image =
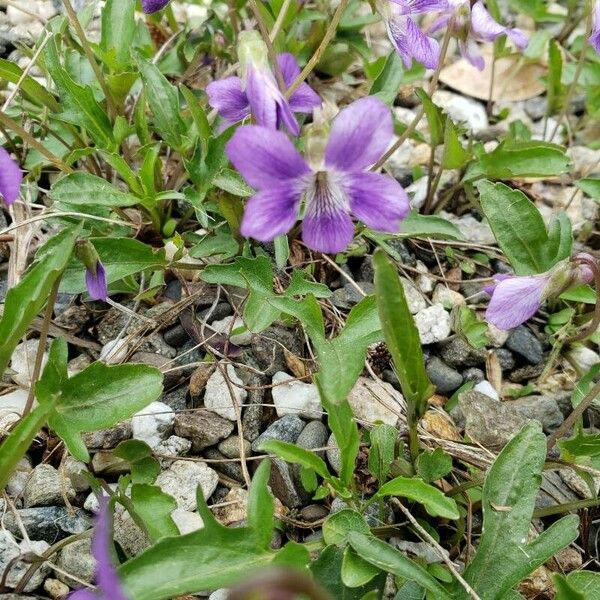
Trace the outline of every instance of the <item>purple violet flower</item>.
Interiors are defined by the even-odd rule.
[[[259,125],[278,130],[283,125],[294,135],[299,135],[299,127],[293,113],[310,113],[322,103],[319,97],[304,81],[287,101],[279,89],[272,71],[268,67],[251,64],[248,68],[245,86],[240,77],[232,76],[210,83],[206,89],[209,103],[225,120],[227,126],[242,120],[252,114]],[[278,55],[277,59],[286,87],[289,87],[300,73],[300,69],[294,56],[288,52]]]
[[[584,254],[578,254],[570,260],[561,261],[552,269],[540,275],[521,276],[497,275],[493,284],[484,290],[492,296],[486,312],[486,319],[500,329],[505,330],[514,328],[531,318],[548,298],[557,297],[568,289],[591,282],[594,278],[593,271],[586,262],[594,259]]]
[[[141,0],[143,12],[148,14],[157,12],[165,8],[169,4],[170,0]]]
[[[385,23],[389,39],[401,58],[406,68],[411,68],[413,59],[430,69],[435,69],[439,66],[440,50],[438,42],[421,31],[413,17],[415,15],[430,12],[447,10],[449,6],[447,0],[392,0],[391,3],[384,0],[378,4]]]
[[[128,600],[122,588],[112,560],[111,539],[110,532],[111,528],[108,497],[102,495],[99,499],[99,511],[97,515],[96,528],[92,543],[92,553],[96,561],[95,577],[99,594],[87,588],[78,590],[68,596],[68,600]]]
[[[108,296],[107,282],[105,269],[102,263],[98,261],[95,266],[95,270],[91,268],[86,268],[85,278],[86,282],[86,287],[89,295],[92,300],[99,300],[106,301]]]
[[[254,125],[244,126],[237,130],[227,146],[227,153],[231,161],[250,185],[259,190],[247,203],[241,227],[242,235],[262,241],[270,241],[290,230],[296,222],[304,198],[303,239],[307,247],[326,253],[335,253],[344,250],[352,241],[354,230],[351,215],[377,231],[398,232],[400,221],[409,213],[409,203],[405,192],[394,178],[366,170],[383,155],[393,137],[393,124],[389,108],[377,98],[368,97],[356,101],[341,111],[333,122],[328,142],[320,159],[310,166],[297,151],[291,141],[281,132]]]
[[[6,203],[10,205],[15,202],[19,195],[23,177],[23,173],[18,165],[11,157],[4,147],[0,147],[0,193]]]
[[[485,62],[475,42],[492,42],[502,35],[507,35],[518,48],[522,49],[528,46],[528,38],[520,29],[504,27],[497,22],[487,10],[481,0],[474,3],[472,7],[470,0],[448,0],[450,9],[435,22],[429,31],[436,31],[447,25],[452,28],[458,38],[459,48],[462,56],[475,67],[480,70],[484,70]]]
[[[593,26],[591,34],[588,40],[589,42],[597,53],[600,53],[600,0],[597,0],[594,5],[593,22]]]

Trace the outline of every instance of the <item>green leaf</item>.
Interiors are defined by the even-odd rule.
[[[124,207],[133,206],[141,202],[140,198],[121,190],[104,179],[85,172],[75,172],[64,177],[52,186],[49,196],[52,200],[69,204],[74,206],[81,205],[85,206],[90,205],[116,207]]]
[[[155,251],[152,247],[137,240],[126,238],[90,238],[106,270],[108,283],[118,281],[130,275],[149,269],[163,268],[167,266],[164,250]],[[78,261],[72,261],[66,270],[61,285],[61,291],[74,294],[84,292],[86,288],[85,281],[85,271],[82,264]]]
[[[290,443],[277,440],[270,440],[261,444],[260,450],[264,452],[276,454],[284,460],[291,463],[298,464],[306,468],[314,470],[317,474],[327,480],[331,480],[332,478],[323,459],[310,451]]]
[[[212,129],[205,111],[193,92],[184,85],[180,85],[179,88],[186,102],[199,135],[205,151],[207,150],[208,141],[212,136]]]
[[[384,483],[387,478],[391,464],[395,456],[395,447],[398,436],[398,432],[395,427],[385,424],[379,424],[374,426],[370,432],[370,440],[371,444],[368,459],[368,466],[369,470],[380,483]]]
[[[0,470],[0,490],[4,488],[16,468],[19,461],[29,449],[33,440],[44,425],[48,414],[52,407],[51,403],[37,407],[17,424],[0,446],[0,464],[2,467]]]
[[[400,231],[397,235],[401,237],[411,238],[418,237],[428,237],[436,239],[447,239],[464,240],[464,237],[455,225],[444,218],[433,215],[421,215],[416,212],[411,212],[408,217],[401,221],[400,227]]]
[[[421,101],[423,109],[427,118],[430,135],[431,146],[437,146],[443,143],[444,139],[444,125],[447,117],[442,111],[432,100],[426,92],[421,88],[419,88],[414,92]]]
[[[441,162],[441,167],[445,169],[458,169],[463,167],[471,158],[471,153],[464,149],[460,140],[455,126],[449,117],[447,118],[445,124],[443,146],[443,152]]]
[[[559,442],[560,448],[566,450],[571,455],[575,457],[594,457],[600,455],[600,434],[591,434],[589,435],[578,435],[571,439]]]
[[[600,596],[600,575],[599,573],[586,570],[578,570],[572,572],[567,575],[567,581],[570,586],[579,592],[584,594],[585,600],[594,600]]]
[[[144,552],[138,555],[120,567],[119,576],[127,597],[148,600],[163,600],[204,590],[231,586],[248,577],[248,573],[252,573],[279,560],[285,564],[293,563],[296,568],[302,568],[309,560],[308,552],[298,545],[286,546],[281,552],[264,548],[264,535],[250,527],[227,528],[217,523],[198,488],[198,511],[204,522],[204,529],[182,536],[164,538]],[[256,497],[265,497],[266,478],[260,476],[258,485],[264,488]]]
[[[162,375],[157,369],[143,365],[133,364],[108,366],[100,362],[96,362],[67,380],[60,391],[60,396],[48,420],[50,426],[64,441],[73,456],[85,462],[89,461],[89,454],[80,436],[81,432],[88,432],[110,427],[132,416],[160,396],[162,389]]]
[[[392,105],[397,95],[404,77],[404,69],[401,58],[396,51],[392,51],[388,57],[382,70],[373,83],[370,90],[369,95],[376,97],[388,105]]]
[[[569,160],[562,147],[553,144],[537,141],[530,142],[514,142],[501,144],[492,152],[482,154],[474,165],[474,169],[470,174],[478,173],[489,179],[495,180],[510,179],[518,177],[553,177],[568,171],[569,165]]]
[[[377,250],[372,258],[375,270],[375,285],[380,319],[383,329],[386,342],[393,359],[394,364],[401,386],[403,394],[409,404],[409,408],[418,417],[424,413],[426,407],[426,403],[432,392],[432,386],[428,378],[425,367],[419,335],[406,301],[404,290],[393,263],[381,250]]]
[[[563,240],[564,234],[559,231],[563,226],[555,224],[551,240],[541,215],[535,206],[521,191],[512,189],[501,183],[494,184],[488,181],[478,182],[481,207],[500,246],[518,275],[539,274],[551,268],[558,259],[563,256],[569,244]]]
[[[417,473],[424,481],[429,482],[436,481],[449,474],[452,469],[452,457],[445,452],[442,448],[437,448],[432,451],[426,451],[420,454],[417,459],[416,464]]]
[[[269,460],[263,460],[254,474],[248,500],[248,515],[247,519],[248,525],[256,534],[257,541],[263,548],[268,549],[271,543],[274,526],[274,500],[268,488],[271,466]]]
[[[52,94],[32,77],[28,75],[23,78],[23,70],[15,63],[5,59],[0,59],[0,79],[16,84],[20,82],[20,90],[26,97],[30,101],[39,106],[45,106],[55,113],[60,111],[60,105]]]
[[[379,488],[375,496],[382,498],[386,496],[401,496],[417,502],[423,505],[428,513],[433,516],[437,516],[449,519],[459,519],[459,514],[458,507],[453,499],[448,497],[436,487],[430,485],[419,479],[400,476],[388,482]]]
[[[80,229],[65,229],[56,235],[39,250],[37,259],[29,268],[19,283],[8,290],[5,299],[0,327],[0,374],[4,373],[14,350],[25,334],[30,324],[45,305],[53,285],[63,272],[71,255],[79,230]]]
[[[129,463],[131,475],[131,479],[134,484],[145,484],[152,483],[160,472],[160,464],[153,456],[151,448],[145,442],[135,439],[122,441],[113,452],[114,456],[123,459]]]
[[[59,55],[57,44],[58,34],[55,34],[47,44],[45,55],[45,65],[57,87],[63,107],[63,111],[60,115],[61,119],[76,126],[84,128],[100,148],[112,149],[114,145],[112,126],[108,117],[100,105],[96,100],[90,87],[79,85],[60,64]]]
[[[363,516],[355,510],[349,509],[343,509],[330,515],[323,524],[322,532],[325,543],[329,545],[345,546],[348,542],[348,534],[351,532],[358,532],[366,534],[370,533],[369,527]]]
[[[344,585],[341,576],[343,562],[344,550],[334,545],[326,547],[319,555],[317,559],[312,563],[310,569],[315,579],[324,589],[328,591],[332,599],[339,600],[365,600],[365,594],[372,592],[374,587],[382,593],[385,582],[385,574],[379,576],[377,582],[372,582],[367,586],[360,588],[350,588]],[[379,598],[381,594],[376,597]]]
[[[178,150],[183,148],[183,139],[186,128],[180,116],[179,100],[177,89],[166,79],[157,66],[137,55],[136,60],[146,91],[146,98],[154,117],[154,124],[157,130],[168,144]]]
[[[576,184],[583,192],[595,200],[600,200],[600,178],[584,178],[579,180]]]
[[[158,486],[140,483],[135,483],[131,489],[131,501],[138,516],[144,523],[145,529],[154,542],[169,536],[179,536],[179,531],[170,514],[177,508],[177,503],[175,499],[161,490]]]
[[[483,518],[482,534],[475,556],[465,570],[464,577],[483,600],[499,600],[523,579],[557,552],[575,540],[578,535],[578,518],[574,515],[563,517],[530,542],[528,534],[538,492],[542,479],[541,475],[546,455],[546,441],[538,423],[529,423],[506,445],[488,472],[484,486],[482,502]],[[468,594],[456,583],[455,588],[456,600],[467,600]]]
[[[361,587],[365,585],[380,573],[379,569],[363,559],[354,551],[352,547],[347,546],[344,551],[341,573],[342,580],[345,585],[351,588]]]
[[[351,532],[348,536],[349,543],[359,556],[375,566],[400,578],[415,582],[433,594],[436,600],[451,600],[450,596],[438,582],[427,571],[385,542],[372,536],[357,532]]]
[[[124,2],[120,0],[107,0],[102,13],[102,26],[100,46],[104,53],[107,60],[113,66],[116,71],[124,71],[131,63],[131,49],[136,26],[134,15],[136,5],[132,2]]]
[[[564,88],[562,84],[562,72],[563,66],[562,55],[560,46],[556,40],[550,38],[548,48],[548,67],[547,90],[547,105],[546,114],[551,115],[557,113],[562,107],[564,100]]]
[[[250,197],[255,193],[253,189],[245,183],[244,179],[235,171],[231,169],[223,169],[213,180],[213,184],[218,188],[223,190],[235,196],[242,197]]]

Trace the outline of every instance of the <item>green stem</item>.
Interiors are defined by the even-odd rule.
[[[300,74],[288,89],[285,95],[288,99],[306,79],[319,63],[325,51],[335,34],[342,16],[348,4],[348,0],[341,0],[336,10],[320,44]]]
[[[588,499],[580,500],[547,507],[536,509],[533,514],[533,518],[539,518],[573,511],[582,510],[580,509],[595,507],[600,505],[600,498],[590,498]]]

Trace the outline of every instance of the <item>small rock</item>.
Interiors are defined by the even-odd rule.
[[[220,503],[224,505],[215,507],[212,510],[215,517],[221,524],[227,526],[245,521],[247,517],[247,511],[248,493],[245,489],[238,487],[233,487]]]
[[[475,134],[485,130],[490,126],[484,106],[479,102],[471,98],[444,90],[437,90],[432,97],[433,102],[449,115],[454,122],[462,123]]]
[[[95,561],[92,555],[91,546],[91,539],[82,539],[74,542],[63,547],[58,554],[57,559],[58,566],[64,571],[83,581],[90,583],[93,579],[95,568]],[[60,572],[56,572],[57,577],[64,583],[72,587],[79,587],[82,585],[72,578]]]
[[[132,428],[133,438],[143,441],[151,448],[153,449],[161,442],[169,437],[173,430],[173,426],[175,419],[175,414],[169,406],[159,401],[154,401],[132,417]]]
[[[129,555],[134,556],[144,551],[151,545],[151,541],[146,534],[135,522],[128,512],[123,510],[120,510],[115,513],[114,526],[114,540],[120,544],[124,551]]]
[[[487,325],[488,326],[487,335],[490,345],[496,348],[501,348],[506,342],[509,336],[509,331],[505,330],[501,330],[491,323],[488,322]]]
[[[509,374],[509,379],[515,383],[528,382],[529,380],[537,378],[543,371],[545,365],[541,364],[535,365],[527,365],[518,369]]]
[[[312,523],[321,520],[325,518],[329,515],[329,510],[324,505],[313,504],[303,508],[300,513],[303,520]]]
[[[243,333],[234,334],[229,337],[229,342],[238,346],[243,346],[251,344],[253,335],[252,332],[246,330],[246,327],[242,319],[238,317],[228,316],[220,320],[214,321],[209,326],[217,333],[223,334],[227,336],[229,333],[238,329],[244,329]]]
[[[61,478],[58,471],[50,465],[46,464],[39,464],[32,472],[23,491],[24,507],[46,506],[64,503],[63,496],[72,501],[75,497],[75,492],[69,479],[65,477]]]
[[[6,436],[11,430],[14,425],[19,421],[27,402],[28,395],[28,391],[22,389],[18,389],[8,394],[0,396],[0,440]]]
[[[529,419],[534,419],[540,422],[545,432],[550,433],[556,429],[564,420],[562,413],[555,398],[544,396],[528,396],[509,401],[509,403],[515,412]]]
[[[164,341],[170,346],[177,348],[181,347],[189,340],[189,336],[185,330],[182,325],[178,324],[173,327],[164,331],[163,334]]]
[[[197,453],[206,448],[216,444],[231,434],[234,428],[234,424],[230,421],[221,417],[213,412],[203,409],[190,412],[185,412],[177,414],[175,420],[174,430],[177,435],[192,441],[192,452]]]
[[[9,497],[15,498],[21,495],[25,487],[33,469],[30,460],[28,456],[23,456],[19,461],[11,474],[6,486],[6,492]]]
[[[499,401],[500,398],[498,393],[488,380],[484,380],[479,382],[474,386],[473,390],[478,392],[484,394],[493,400]]]
[[[415,321],[420,337],[421,343],[425,345],[442,341],[448,338],[451,333],[451,317],[441,304],[436,304],[421,311],[415,315]]]
[[[61,469],[65,476],[70,480],[74,490],[77,492],[84,492],[90,489],[90,482],[88,478],[85,474],[90,472],[82,461],[79,461],[71,456],[67,456],[62,465]]]
[[[570,175],[575,179],[583,178],[599,172],[600,168],[600,151],[586,146],[570,146],[567,150],[567,155],[571,158]]]
[[[132,434],[132,429],[131,420],[127,420],[112,427],[93,432],[85,433],[82,436],[87,448],[92,449],[110,449],[115,448],[121,442],[131,438]]]
[[[479,244],[489,245],[495,243],[495,238],[491,229],[487,223],[477,220],[472,214],[466,214],[459,216],[444,211],[440,211],[439,216],[451,222],[456,226],[467,241]]]
[[[429,294],[433,291],[435,283],[432,277],[428,276],[429,272],[428,267],[421,261],[417,259],[416,268],[421,274],[416,277],[416,283],[418,288],[421,292],[425,294]]]
[[[49,548],[49,543],[42,541],[38,541],[28,542],[24,540],[19,544],[9,531],[0,529],[0,574],[5,575],[9,565],[15,558],[27,553],[32,552],[39,556]],[[5,580],[7,587],[12,588],[16,587],[24,574],[28,569],[31,563],[20,560],[12,564]],[[28,593],[32,592],[39,587],[50,572],[50,566],[44,563],[34,574],[24,588],[24,592]]]
[[[547,598],[549,593],[553,593],[554,587],[552,582],[551,573],[546,567],[542,565],[525,578],[518,586],[518,592],[527,598]]]
[[[196,531],[203,528],[204,526],[203,520],[197,512],[192,512],[177,508],[171,514],[172,518],[182,535]]]
[[[463,383],[463,376],[455,370],[447,365],[440,359],[435,356],[428,361],[426,369],[430,380],[436,387],[438,392],[443,394],[452,392],[458,388]]]
[[[334,434],[332,433],[327,441],[327,445],[328,447],[326,453],[327,459],[330,465],[334,471],[338,474],[341,472],[342,464],[341,451],[336,441]]]
[[[354,416],[360,421],[364,421],[369,423],[380,422],[395,426],[403,411],[404,401],[403,395],[389,383],[378,380],[374,380],[363,377],[359,377],[354,387],[348,396],[348,401],[353,411]]]
[[[199,485],[203,492],[204,498],[208,500],[216,488],[218,481],[218,474],[204,463],[198,462],[178,460],[173,462],[170,467],[159,475],[156,480],[156,484],[166,493],[174,497],[179,507],[185,510],[192,511],[197,510],[196,490]]]
[[[498,348],[495,352],[498,359],[498,363],[503,371],[509,371],[513,369],[515,365],[515,360],[511,352],[506,348]]]
[[[400,277],[401,281],[410,313],[414,315],[427,308],[427,303],[422,294],[413,284],[408,278]]]
[[[600,362],[600,355],[592,349],[582,345],[572,345],[567,354],[570,362],[578,367],[581,372],[587,372],[594,366]]]
[[[569,546],[558,552],[553,556],[547,564],[552,571],[563,573],[568,573],[580,569],[583,563],[581,553],[576,549]]]
[[[297,488],[295,482],[291,465],[278,458],[272,459],[272,466],[270,478],[270,485],[273,495],[281,501],[287,508],[297,508],[303,505],[308,497],[304,490]]]
[[[43,589],[50,595],[50,597],[56,600],[61,600],[65,598],[70,592],[70,588],[65,584],[57,579],[49,578],[44,581]]]
[[[274,374],[272,381],[273,385],[272,392],[272,396],[276,411],[279,417],[289,414],[297,415],[309,419],[319,419],[323,413],[318,390],[314,384],[306,383],[296,380],[291,376],[284,372],[278,372]]]
[[[441,357],[446,364],[454,368],[467,367],[473,367],[485,363],[487,354],[484,348],[478,349],[474,348],[467,343],[462,337],[456,337],[442,346],[441,353]]]
[[[14,371],[12,378],[15,383],[26,388],[30,387],[38,346],[38,339],[31,339],[23,342],[18,345],[13,352],[10,365],[12,371]],[[45,365],[48,357],[45,351],[42,363],[42,369]]]
[[[204,404],[206,408],[224,418],[235,422],[237,419],[237,411],[241,413],[242,407],[247,397],[247,391],[242,387],[243,383],[236,373],[232,365],[227,365],[226,372],[230,381],[231,391],[220,369],[218,367],[207,381],[204,398]]]
[[[286,415],[281,418],[273,422],[252,444],[252,450],[255,452],[260,452],[260,446],[265,442],[271,440],[277,440],[291,443],[295,443],[297,439],[306,424],[297,415]]]
[[[285,353],[286,349],[294,355],[298,356],[302,354],[302,346],[301,337],[297,330],[283,327],[275,325],[270,327],[253,337],[251,348],[253,356],[257,363],[259,370],[267,376],[270,377],[279,371],[285,371],[287,367],[286,357]]]
[[[130,466],[127,461],[116,456],[112,452],[104,451],[100,451],[95,453],[92,459],[92,469],[95,474],[112,475],[121,475],[130,471]]]
[[[168,406],[176,413],[183,411],[188,407],[187,402],[187,394],[188,390],[187,386],[182,386],[170,391],[163,393],[160,399],[160,401]]]
[[[192,441],[176,435],[173,435],[168,438],[156,446],[155,453],[161,455],[165,455],[171,457],[184,456],[189,452],[192,446]]]
[[[431,544],[424,542],[413,542],[400,539],[401,538],[393,537],[390,540],[391,545],[404,553],[408,553],[419,558],[424,560],[428,564],[444,562],[444,558],[440,555],[440,551],[432,546]],[[443,550],[446,560],[449,558],[449,554],[444,548]]]
[[[530,363],[537,366],[543,360],[543,348],[541,343],[535,335],[526,327],[521,325],[511,331],[507,340],[506,345],[508,349],[521,356]]]
[[[204,392],[208,380],[215,370],[217,366],[213,363],[201,363],[193,372],[190,378],[189,389],[190,395],[193,401],[197,401]]]
[[[295,443],[300,447],[305,449],[314,450],[318,448],[322,448],[326,446],[329,433],[326,426],[320,420],[315,420],[309,422],[304,428]],[[317,453],[323,458],[326,452],[322,451]]]
[[[456,306],[459,306],[465,304],[465,299],[463,295],[449,288],[445,285],[440,283],[435,288],[433,292],[432,299],[432,304],[440,304],[449,310]]]
[[[462,439],[457,430],[454,424],[446,413],[439,410],[431,409],[426,411],[419,424],[428,432],[434,436],[447,440],[456,441],[461,441]]]
[[[92,524],[88,515],[82,510],[78,508],[68,509],[63,506],[41,506],[32,508],[18,509],[18,516],[30,539],[37,541],[44,541],[51,545],[70,535],[80,533],[90,528]],[[7,530],[17,536],[22,536],[20,525],[13,512],[9,511],[4,515],[3,523]]]
[[[218,446],[218,450],[226,457],[230,459],[240,458],[240,437],[236,435],[233,435],[222,441]],[[241,442],[243,449],[244,456],[249,456],[251,453],[251,443],[247,440],[242,438]]]
[[[208,600],[229,600],[229,590],[224,588],[222,588],[217,590],[210,594],[208,598]]]
[[[499,402],[479,392],[471,390],[460,394],[458,405],[465,419],[465,433],[472,439],[480,443],[485,447],[496,448],[504,446],[518,432],[528,419],[513,412],[507,403]]]
[[[241,484],[245,484],[245,480],[240,463],[236,461],[229,461],[217,448],[209,448],[205,450],[204,454],[206,458],[216,462],[212,463],[215,470],[227,477]]]
[[[465,382],[469,382],[478,383],[485,379],[485,373],[480,369],[473,367],[463,370],[463,377]]]

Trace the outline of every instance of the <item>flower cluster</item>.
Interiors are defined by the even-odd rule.
[[[322,156],[310,166],[282,132],[256,125],[244,126],[237,130],[226,149],[230,160],[250,185],[259,190],[247,204],[241,228],[242,235],[262,241],[269,241],[289,231],[297,221],[304,200],[302,235],[304,243],[312,249],[326,253],[335,253],[344,250],[352,240],[354,231],[351,215],[378,231],[398,232],[400,221],[409,213],[409,203],[403,188],[391,177],[367,171],[368,167],[376,162],[386,150],[393,137],[393,124],[389,108],[375,97],[367,97],[356,101],[341,111],[333,123],[330,136]]]

